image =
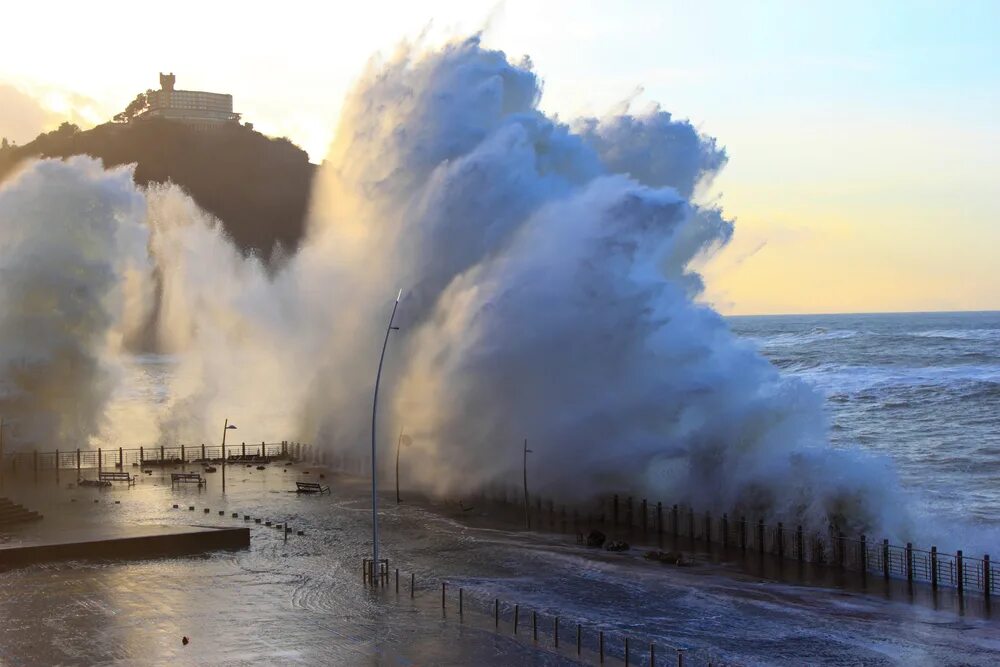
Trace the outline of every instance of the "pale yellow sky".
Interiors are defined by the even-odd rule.
[[[516,57],[529,53],[546,84],[542,108],[565,119],[606,112],[642,86],[640,101],[655,100],[679,117],[688,118],[727,148],[731,162],[707,194],[738,220],[735,242],[704,266],[708,299],[727,314],[1000,308],[1000,272],[994,248],[1000,247],[1000,207],[996,195],[1000,161],[1000,48],[991,29],[1000,17],[996,4],[971,2],[949,6],[926,2],[840,3],[835,6],[786,2],[631,2],[619,7],[599,2],[382,2],[321,5],[292,0],[282,3],[197,3],[186,0],[147,10],[118,0],[99,3],[21,3],[5,9],[5,33],[0,45],[0,132],[21,141],[67,116],[82,124],[96,123],[121,110],[137,92],[157,86],[158,71],[175,71],[180,87],[233,93],[237,109],[262,132],[289,136],[320,160],[334,128],[342,97],[372,54],[426,31],[428,44],[486,27],[486,43]],[[13,88],[41,103],[27,109]]]

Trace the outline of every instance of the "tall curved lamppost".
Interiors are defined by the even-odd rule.
[[[399,327],[392,326],[401,296],[401,288],[394,303],[385,335],[378,368],[374,390],[373,403],[371,437],[372,494],[373,536],[373,562],[372,569],[373,577],[380,566],[379,555],[379,532],[377,510],[378,503],[377,494],[377,467],[376,444],[376,420],[379,383],[389,336],[392,330],[398,330]]]
[[[226,484],[226,479],[225,475],[226,471],[226,460],[227,460],[225,448],[226,436],[228,430],[234,430],[238,428],[234,425],[229,424],[228,418],[226,418],[223,431],[222,444],[222,491],[225,492]]]

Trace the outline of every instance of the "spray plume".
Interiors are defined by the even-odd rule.
[[[157,293],[156,340],[178,359],[159,436],[164,443],[206,441],[227,417],[268,425],[267,438],[297,438],[326,449],[362,455],[368,435],[374,368],[386,319],[398,286],[405,286],[397,320],[402,329],[387,359],[381,433],[404,431],[413,439],[403,463],[405,482],[438,493],[465,493],[518,479],[522,438],[532,442],[535,484],[548,495],[581,499],[602,492],[629,490],[720,511],[740,508],[823,527],[835,520],[844,530],[882,528],[899,520],[880,509],[894,506],[895,477],[882,462],[828,447],[822,398],[802,383],[782,376],[750,346],[736,339],[718,314],[697,301],[703,284],[690,265],[729,241],[734,226],[717,207],[695,204],[694,196],[727,162],[716,142],[658,108],[565,125],[537,110],[542,85],[526,59],[517,64],[473,38],[430,52],[406,46],[385,62],[373,62],[345,102],[335,139],[316,185],[308,235],[297,254],[274,270],[239,254],[214,222],[172,185],[146,191],[152,277],[144,290]]]

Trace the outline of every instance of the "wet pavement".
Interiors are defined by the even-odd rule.
[[[49,471],[39,479],[8,480],[4,494],[46,515],[44,520],[0,537],[8,545],[111,526],[250,525],[251,549],[191,557],[129,561],[53,563],[0,572],[0,665],[108,664],[541,665],[573,664],[576,622],[584,624],[584,650],[596,651],[597,629],[605,630],[608,653],[621,658],[623,635],[632,637],[632,664],[648,664],[648,642],[658,643],[658,664],[677,664],[668,646],[688,647],[687,666],[713,657],[737,664],[930,665],[992,665],[1000,662],[1000,623],[948,607],[940,609],[896,597],[776,582],[716,565],[679,569],[643,561],[639,552],[622,555],[591,551],[576,544],[573,536],[523,532],[454,504],[394,503],[383,498],[382,533],[384,556],[404,573],[400,596],[391,585],[375,592],[361,584],[362,559],[370,554],[370,501],[364,481],[326,474],[333,494],[311,497],[290,492],[296,479],[318,480],[318,470],[304,477],[299,469],[276,463],[263,470],[230,466],[223,497],[218,474],[209,474],[207,487],[170,486],[169,470],[142,476],[133,488],[65,488],[75,475],[63,470],[58,485]],[[551,651],[551,618],[559,614],[563,626],[563,654]],[[529,610],[540,612],[538,648],[527,632]],[[512,604],[520,603],[522,633],[511,638]],[[492,631],[491,603],[502,599],[501,632]],[[440,609],[440,581],[449,581],[448,612]],[[465,617],[457,618],[456,588],[464,588]],[[409,573],[414,572],[420,590],[413,600],[408,594]],[[292,535],[266,525],[262,522],[289,523]]]

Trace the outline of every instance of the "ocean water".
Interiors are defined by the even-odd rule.
[[[973,313],[934,313],[732,317],[729,321],[733,331],[752,342],[781,372],[804,379],[825,394],[831,422],[830,438],[835,446],[860,446],[891,458],[917,516],[942,525],[955,526],[960,538],[981,543],[984,535],[1000,535],[1000,374],[1000,312]]]

